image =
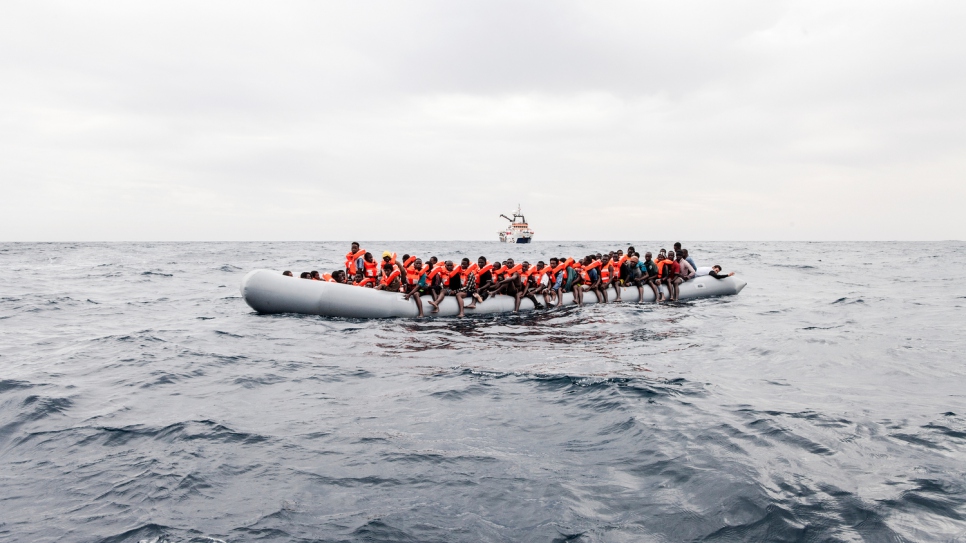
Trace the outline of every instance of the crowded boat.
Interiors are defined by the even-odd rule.
[[[341,284],[358,288],[400,294],[403,301],[414,300],[418,317],[424,317],[424,301],[431,315],[437,313],[448,298],[456,302],[457,316],[462,317],[489,299],[500,297],[513,301],[512,312],[518,312],[526,299],[534,309],[557,307],[569,303],[580,306],[586,303],[620,303],[626,290],[632,292],[636,303],[652,298],[655,303],[679,301],[682,286],[705,276],[722,281],[735,273],[724,273],[719,265],[699,267],[686,248],[675,242],[672,250],[639,253],[633,246],[581,256],[554,256],[545,260],[516,262],[512,258],[492,261],[482,255],[472,262],[469,258],[441,261],[435,256],[424,259],[417,255],[404,254],[400,257],[389,251],[383,251],[379,259],[354,241],[345,256],[343,267],[328,273],[309,271],[299,273],[299,279]],[[290,270],[282,275],[295,278]]]

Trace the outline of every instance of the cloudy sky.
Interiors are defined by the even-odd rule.
[[[4,2],[0,33],[0,240],[225,240],[494,239],[505,221],[497,216],[521,204],[540,240],[966,239],[966,2],[902,1],[466,2],[44,2]]]

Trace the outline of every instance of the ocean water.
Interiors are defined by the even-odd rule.
[[[750,283],[738,296],[662,306],[621,304],[488,317],[364,321],[253,313],[239,296],[240,279],[252,268],[329,271],[340,265],[347,243],[0,243],[0,541],[508,541],[966,541],[966,247],[965,243],[686,243],[699,265],[718,263]],[[489,243],[364,242],[365,248],[445,257],[550,257],[620,247],[614,243],[540,243],[518,247]],[[638,250],[657,250],[662,243],[637,241]]]

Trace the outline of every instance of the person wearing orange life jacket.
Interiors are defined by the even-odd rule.
[[[376,290],[385,290],[393,292],[397,292],[400,290],[401,282],[401,274],[400,270],[395,268],[394,264],[388,262],[383,265],[382,276],[375,287]]]
[[[392,253],[388,251],[384,251],[382,254],[382,261],[379,265],[383,266],[388,263],[394,266],[397,260],[397,256],[396,253]]]
[[[363,273],[366,278],[371,279],[375,282],[378,278],[380,269],[378,261],[377,263],[370,252],[366,252],[363,261]]]
[[[345,268],[345,272],[349,277],[354,277],[359,270],[363,265],[362,261],[366,251],[360,248],[359,242],[352,242],[350,250],[346,255]]]
[[[354,286],[370,288],[374,288],[375,281],[374,279],[366,277],[362,271],[358,271],[352,284]]]
[[[413,264],[416,259],[415,255],[404,254],[403,257],[403,266],[407,268],[408,268]]]
[[[599,269],[602,261],[596,260],[594,255],[588,255],[583,261],[583,266],[581,270],[581,275],[584,282],[584,292],[594,292],[596,298],[599,303],[606,302],[606,295],[602,292]]]
[[[521,279],[520,271],[523,265],[516,265],[512,259],[507,259],[506,264],[506,271],[501,274],[503,278],[495,284],[494,295],[500,294],[504,294],[512,296],[516,296],[517,292],[523,290],[523,283]]]
[[[331,281],[336,283],[347,284],[347,279],[344,270],[337,270],[332,272],[331,277]]]
[[[430,313],[437,313],[439,310],[439,305],[448,294],[456,299],[459,310],[458,317],[465,317],[463,298],[467,295],[462,289],[461,277],[460,272],[462,271],[461,267],[455,267],[452,261],[445,261],[443,270],[437,273],[437,277],[442,277],[442,288],[435,300],[428,303],[434,308]]]
[[[600,274],[601,276],[601,289],[604,294],[605,302],[607,298],[607,290],[612,286],[615,291],[616,295],[614,302],[622,302],[621,295],[621,287],[619,283],[619,274],[618,267],[613,262],[610,255],[603,255],[601,262]]]
[[[544,270],[541,279],[542,288],[541,292],[544,298],[545,304],[548,308],[555,301],[557,291],[554,289],[556,277],[554,270],[559,263],[559,259],[556,257],[551,257],[549,260],[549,264]],[[541,262],[538,262],[538,267],[540,266]]]
[[[536,310],[545,307],[538,302],[534,294],[530,290],[530,282],[531,268],[528,260],[520,264],[518,274],[520,279],[518,291],[514,294],[515,298],[514,314],[519,312],[521,301],[525,297],[531,300]]]
[[[484,300],[489,296],[489,289],[493,282],[493,265],[488,263],[486,258],[482,256],[478,257],[477,265],[478,269],[475,273],[475,277],[477,288],[478,303]]]
[[[495,294],[496,290],[499,288],[499,284],[503,279],[507,268],[500,262],[496,260],[492,265],[490,272],[491,276],[491,281],[488,289],[491,294]]]
[[[484,300],[478,292],[477,281],[476,276],[480,267],[475,263],[471,264],[468,258],[462,258],[460,267],[462,271],[460,273],[462,286],[461,290],[465,295],[473,300],[470,304],[464,305],[464,309],[474,309],[477,303]]]
[[[421,259],[416,258],[409,273],[409,289],[403,298],[407,300],[412,296],[415,300],[418,311],[418,318],[424,317],[421,296],[428,293],[431,294],[430,284],[427,278],[430,271],[428,266],[424,266]]]

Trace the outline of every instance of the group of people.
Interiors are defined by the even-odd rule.
[[[491,262],[481,255],[475,264],[465,257],[457,264],[450,260],[440,262],[434,255],[425,261],[414,255],[405,254],[400,258],[386,250],[379,261],[355,241],[346,256],[344,269],[321,275],[317,271],[302,272],[299,278],[340,283],[366,288],[404,293],[407,300],[414,298],[420,317],[424,317],[422,297],[426,296],[433,313],[438,312],[439,305],[446,296],[454,296],[459,308],[459,316],[491,296],[506,295],[515,297],[514,313],[519,310],[522,299],[529,298],[536,308],[562,305],[564,293],[571,292],[576,305],[582,305],[585,294],[593,293],[598,303],[608,303],[609,291],[613,289],[613,302],[621,302],[621,287],[636,287],[641,301],[645,287],[652,289],[656,302],[677,301],[679,285],[701,274],[721,279],[735,273],[723,274],[720,266],[698,268],[686,249],[676,242],[672,251],[660,250],[655,259],[649,251],[642,255],[632,246],[627,249],[587,255],[580,259],[555,257],[532,265],[527,261],[517,264],[513,259]],[[658,287],[665,284],[668,292],[666,298]],[[285,270],[284,275],[293,276],[292,272]],[[543,297],[543,305],[538,301],[537,296]]]

